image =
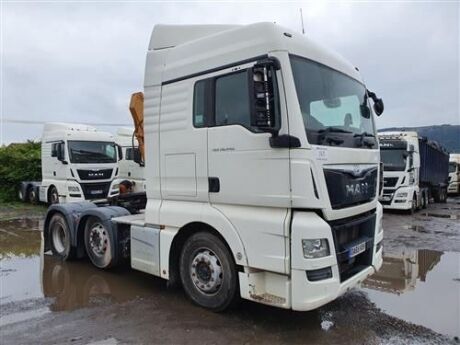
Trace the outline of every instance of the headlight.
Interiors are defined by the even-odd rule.
[[[71,192],[79,192],[79,187],[77,186],[68,186],[68,191]]]
[[[118,190],[119,188],[119,184],[115,184],[112,186],[112,190]]]
[[[318,258],[327,256],[330,254],[329,247],[327,239],[303,239],[302,241],[303,253],[305,258],[309,259],[314,258]]]
[[[406,192],[400,192],[396,194],[396,197],[402,198],[406,198],[408,195],[408,193]]]

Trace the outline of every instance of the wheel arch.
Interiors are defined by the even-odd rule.
[[[201,232],[205,232],[210,233],[221,239],[224,244],[232,255],[232,259],[239,271],[242,266],[247,266],[247,258],[243,244],[236,232],[229,229],[222,231],[221,229],[210,223],[201,221],[192,221],[185,224],[177,230],[169,248],[169,258],[168,263],[169,277],[168,286],[180,286],[179,260],[181,252],[186,240],[196,233]]]
[[[113,257],[118,258],[118,254],[119,250],[118,246],[118,240],[117,223],[112,221],[112,218],[129,215],[129,211],[124,208],[117,206],[98,207],[97,206],[87,209],[80,214],[78,222],[74,236],[75,244],[78,249],[77,253],[84,256],[86,253],[84,239],[84,233],[87,222],[92,217],[98,218],[107,230],[114,246],[111,248]]]
[[[45,244],[45,251],[49,250],[49,227],[51,219],[55,214],[61,214],[64,218],[68,226],[71,233],[71,246],[78,247],[77,240],[77,230],[81,214],[86,210],[94,208],[97,208],[97,206],[90,202],[82,202],[80,203],[56,204],[50,206],[47,211],[45,218],[43,229],[44,240]],[[77,256],[81,256],[81,253],[77,251]]]

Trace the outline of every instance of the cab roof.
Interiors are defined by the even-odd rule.
[[[149,48],[149,52],[162,52],[168,55],[163,57],[165,65],[165,73],[163,77],[163,81],[182,77],[191,74],[233,63],[250,58],[268,54],[275,51],[286,51],[290,54],[298,55],[326,65],[362,82],[361,77],[357,69],[340,55],[322,46],[308,37],[292,30],[273,23],[263,22],[246,25],[155,25],[151,37]]]

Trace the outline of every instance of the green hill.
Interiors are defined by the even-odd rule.
[[[437,141],[446,148],[449,152],[454,153],[460,153],[460,125],[433,125],[435,126],[413,127],[396,127],[381,129],[379,129],[379,132],[388,131],[415,131],[419,133],[419,135],[426,137],[431,140]]]

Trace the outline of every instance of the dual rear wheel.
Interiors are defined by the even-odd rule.
[[[234,305],[239,300],[238,273],[230,251],[220,237],[208,232],[198,232],[188,238],[182,248],[179,258],[179,272],[182,285],[187,296],[192,302],[200,306],[216,311],[222,311]],[[95,267],[105,269],[111,267],[116,261],[114,257],[115,248],[112,236],[98,217],[88,217],[84,229],[84,243],[87,255]],[[64,260],[68,260],[75,257],[76,248],[72,246],[71,235],[66,219],[62,214],[57,213],[50,219],[49,232],[49,241],[53,254]]]

